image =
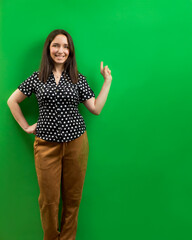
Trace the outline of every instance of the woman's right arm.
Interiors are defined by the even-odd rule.
[[[10,109],[13,116],[18,123],[25,132],[30,133],[36,134],[36,131],[35,131],[37,123],[34,124],[30,126],[26,120],[23,114],[19,105],[19,103],[23,101],[27,96],[18,89],[16,89],[9,98],[7,102],[8,105]]]

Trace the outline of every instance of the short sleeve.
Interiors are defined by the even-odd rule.
[[[79,101],[80,103],[84,102],[84,101],[89,99],[93,97],[95,97],[95,95],[93,91],[89,85],[87,81],[85,76],[81,75],[80,74],[78,83],[79,95]]]
[[[24,93],[27,97],[30,97],[32,93],[36,92],[35,91],[35,82],[36,82],[35,80],[37,76],[37,72],[35,72],[30,76],[17,87],[20,91]]]

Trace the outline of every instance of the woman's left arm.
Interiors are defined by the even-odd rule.
[[[88,110],[92,113],[96,115],[99,115],[106,101],[108,95],[112,80],[111,72],[109,68],[108,69],[108,65],[103,68],[103,62],[101,62],[100,67],[100,73],[102,74],[104,78],[104,82],[100,92],[97,98],[93,97],[83,102],[83,103]]]

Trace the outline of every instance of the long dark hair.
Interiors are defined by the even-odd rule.
[[[42,55],[42,57],[39,70],[39,80],[45,83],[47,81],[48,77],[53,69],[54,67],[54,63],[50,55],[50,45],[53,40],[58,34],[62,34],[66,36],[68,40],[69,50],[69,55],[67,59],[64,64],[64,70],[66,70],[66,73],[69,74],[70,77],[73,83],[77,83],[78,81],[78,73],[76,60],[75,55],[75,51],[73,42],[72,38],[68,32],[62,29],[57,29],[51,32],[50,32],[44,44]]]

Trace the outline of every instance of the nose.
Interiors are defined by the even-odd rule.
[[[63,53],[64,51],[64,50],[61,46],[58,51],[59,53]]]

